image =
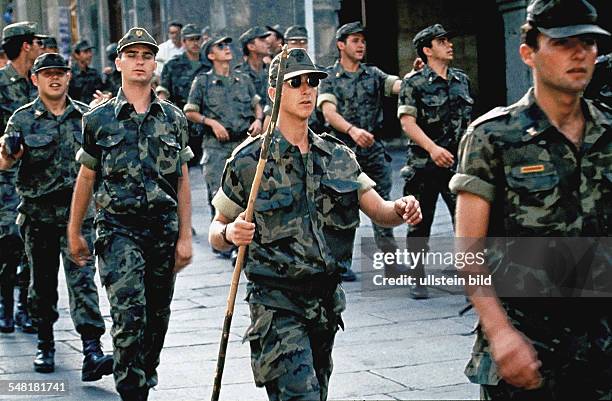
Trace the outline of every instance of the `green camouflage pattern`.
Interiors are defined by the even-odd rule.
[[[248,279],[247,298],[251,308],[251,324],[244,337],[251,345],[252,368],[257,386],[266,386],[270,399],[285,399],[291,396],[302,399],[325,399],[332,367],[331,352],[335,333],[342,324],[340,316],[346,305],[344,290],[338,283],[340,274],[350,267],[355,233],[359,220],[358,191],[363,185],[359,179],[362,173],[353,153],[338,140],[328,135],[319,136],[309,131],[310,152],[305,157],[276,130],[270,146],[269,155],[254,208],[255,238],[249,246],[245,273]],[[249,139],[239,146],[227,162],[221,188],[212,202],[220,213],[232,219],[245,208],[259,157],[262,137]],[[228,201],[235,205],[233,209],[228,206]]]
[[[612,53],[611,53],[597,57],[596,67],[593,76],[588,86],[585,90],[584,96],[588,98],[599,100],[610,107],[612,107]]]
[[[386,87],[394,77],[385,73],[377,67],[361,63],[356,73],[348,73],[337,60],[334,65],[327,67],[328,77],[320,82],[318,106],[323,97],[331,95],[335,98],[337,111],[346,121],[355,126],[366,130],[375,135],[375,143],[368,148],[360,148],[349,135],[337,131],[330,127],[332,134],[342,141],[355,152],[359,164],[363,170],[376,184],[375,190],[384,200],[390,200],[390,193],[392,186],[392,181],[390,165],[391,157],[386,151],[383,143],[378,136],[383,124],[383,112],[382,103],[383,97],[390,91]],[[396,247],[393,239],[393,229],[372,224],[375,240],[379,248],[390,249]]]
[[[207,71],[210,67],[201,62],[195,64],[189,59],[185,53],[176,56],[164,64],[161,76],[160,85],[166,89],[170,94],[169,100],[182,110],[188,100],[191,87],[194,79],[199,73]]]
[[[257,386],[265,386],[270,400],[283,400],[289,398],[311,400],[327,400],[329,380],[333,369],[332,352],[335,335],[338,329],[338,316],[321,307],[318,322],[305,321],[294,314],[262,305],[250,303],[251,325],[243,338],[250,343],[252,370],[254,374],[254,380]]]
[[[446,149],[456,157],[459,142],[471,120],[473,100],[470,94],[470,84],[468,76],[462,70],[450,67],[447,73],[447,80],[441,77],[426,64],[422,70],[407,74],[402,81],[398,102],[398,118],[405,114],[415,117],[417,125],[422,129],[424,133],[438,145]],[[426,151],[410,140],[407,155],[407,175],[413,174],[413,170],[425,168],[436,168],[435,164]]]
[[[455,192],[466,191],[477,195],[492,203],[487,237],[590,237],[609,236],[612,218],[612,199],[610,167],[612,163],[612,116],[609,110],[588,100],[581,101],[587,122],[580,152],[553,126],[535,101],[532,88],[521,100],[511,106],[495,109],[473,122],[460,142],[458,173],[451,179],[450,188]],[[503,304],[514,326],[531,339],[543,364],[541,371],[545,379],[544,391],[555,399],[582,389],[579,399],[610,399],[612,395],[612,318],[609,298],[502,298]],[[514,282],[518,290],[539,290],[545,293],[560,296],[551,285],[551,278],[536,275],[535,267],[506,261],[501,248],[489,247],[487,252],[490,268],[494,274],[512,273],[513,277],[529,277]],[[488,385],[498,385],[499,378],[496,374],[486,337],[478,330],[472,358],[466,369],[467,376],[473,382]],[[599,261],[591,266],[595,285],[609,286],[609,267],[612,263],[610,249],[601,249],[594,255]],[[517,389],[502,382],[501,387],[482,389],[491,394],[517,393]]]
[[[248,250],[248,261],[245,271],[247,278],[256,275],[279,279],[303,279],[322,273],[332,276],[340,274],[351,266],[354,232],[359,224],[358,181],[361,171],[353,153],[339,141],[331,140],[329,135],[319,136],[309,131],[310,147],[306,167],[298,148],[292,145],[276,130],[270,146],[270,154],[264,172],[255,205],[254,220],[257,226],[254,239]],[[240,208],[245,209],[260,152],[260,137],[246,141],[238,147],[226,164],[220,192]],[[223,209],[217,209],[229,218],[235,218],[235,212]],[[219,203],[212,202],[217,208]]]
[[[233,72],[227,77],[216,74],[213,69],[203,74],[199,74],[194,80],[190,90],[187,104],[184,108],[184,112],[197,111],[207,117],[215,120],[225,127],[232,142],[241,141],[247,137],[247,130],[256,117],[254,109],[258,96],[252,81],[244,74]],[[211,128],[205,126],[205,136],[214,136]]]
[[[177,188],[182,164],[187,162],[193,155],[187,144],[187,125],[185,115],[171,103],[159,99],[151,92],[152,101],[145,115],[138,115],[132,105],[128,103],[122,91],[117,96],[83,115],[83,146],[76,155],[79,162],[97,173],[94,191],[94,198],[97,206],[112,214],[135,214],[175,210],[177,206]]]
[[[223,171],[226,161],[230,158],[233,151],[236,147],[236,142],[220,142],[214,136],[207,135],[203,141],[203,145],[204,151],[202,161],[203,169],[203,173],[207,189],[208,201],[211,206],[211,215],[214,216],[214,206],[212,206],[212,200],[220,188],[222,180]]]
[[[116,96],[120,88],[122,83],[121,72],[117,70],[113,67],[113,71],[109,74],[105,73],[103,75],[103,86],[101,90],[109,93],[113,96]]]
[[[319,96],[326,94],[333,95],[337,101],[337,111],[347,122],[374,134],[382,128],[383,122],[383,116],[382,99],[386,92],[385,82],[390,76],[377,67],[361,63],[357,72],[351,73],[344,70],[337,60],[334,65],[327,67],[328,78],[322,80],[319,90]],[[336,133],[339,139],[351,146],[352,139],[344,133]]]
[[[70,97],[81,102],[88,104],[93,100],[93,96],[96,90],[103,90],[104,86],[102,78],[96,69],[88,67],[82,71],[75,61],[71,71],[72,76],[69,83],[69,88],[68,92]]]
[[[171,311],[170,306],[174,291],[175,275],[173,271],[175,246],[178,238],[178,219],[176,210],[151,215],[127,216],[104,213],[97,219],[95,247],[101,281],[105,287],[111,307],[114,367],[114,377],[117,390],[121,393],[157,385],[158,379],[156,370],[160,362],[160,357],[168,327]]]
[[[94,280],[96,269],[93,259],[89,261],[82,268],[71,260],[67,242],[66,225],[51,224],[37,221],[28,217],[22,226],[24,235],[25,250],[32,273],[32,277],[28,297],[28,308],[35,323],[39,325],[56,322],[59,316],[57,307],[58,297],[58,281],[59,259],[61,255],[68,290],[70,314],[77,332],[85,339],[99,338],[105,332],[105,324],[99,309],[98,291]],[[83,222],[82,233],[89,245],[93,250],[93,220],[89,218]],[[70,198],[66,198],[66,202],[70,203]],[[64,205],[64,209],[68,209],[68,205]]]
[[[88,106],[68,98],[66,110],[63,115],[57,117],[48,111],[39,97],[36,100],[18,109],[9,120],[6,130],[6,134],[16,133],[22,136],[24,143],[24,153],[18,166],[16,186],[22,201],[18,208],[19,212],[36,221],[66,226],[69,213],[71,195],[79,167],[75,160],[75,156],[82,144],[82,133],[81,120],[83,113],[89,110]]]
[[[266,104],[270,103],[267,93],[268,85],[268,72],[269,66],[265,63],[261,71],[257,72],[251,68],[250,64],[246,60],[241,64],[237,65],[234,69],[234,71],[239,72],[248,76],[253,84],[255,89],[256,94],[260,97],[260,103],[263,109]]]

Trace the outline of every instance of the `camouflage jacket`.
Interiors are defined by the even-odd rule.
[[[115,69],[109,74],[103,73],[103,86],[102,91],[111,93],[112,96],[116,96],[121,86],[122,82],[121,72]]]
[[[83,115],[83,147],[77,152],[77,161],[96,172],[95,192],[94,197],[97,206],[103,208],[106,213],[121,215],[157,213],[177,209],[177,191],[178,179],[181,175],[181,166],[194,156],[191,150],[186,144],[188,136],[186,118],[180,110],[170,103],[159,99],[151,92],[151,103],[146,113],[139,115],[120,89],[117,97],[111,99]]]
[[[322,104],[327,101],[336,105],[338,113],[349,123],[373,133],[381,129],[383,124],[383,115],[382,100],[383,96],[391,96],[393,84],[400,78],[396,76],[387,74],[375,66],[360,64],[358,71],[353,73],[345,71],[338,60],[334,65],[327,68],[328,77],[321,81],[317,103],[317,107],[321,109]],[[337,137],[352,147],[356,146],[348,134],[333,131]]]
[[[167,90],[170,95],[169,100],[182,110],[188,99],[191,86],[194,79],[199,73],[208,71],[210,67],[199,61],[196,67],[188,58],[186,53],[182,53],[165,63],[162,71],[160,85],[163,89]]]
[[[88,68],[83,72],[76,63],[72,67],[71,71],[72,75],[69,85],[69,96],[74,99],[82,102],[88,104],[93,100],[93,95],[96,90],[104,90],[104,85],[101,77],[97,70],[92,68]]]
[[[592,78],[584,94],[586,98],[596,99],[606,104],[610,107],[612,107],[612,53],[611,53],[597,57],[596,67]]]
[[[248,76],[240,73],[232,72],[228,78],[216,74],[213,69],[206,73],[198,75],[193,82],[189,95],[188,103],[184,107],[185,112],[194,111],[199,112],[206,117],[216,120],[225,127],[233,141],[242,140],[246,137],[246,132],[256,116],[254,108],[260,100],[252,83]]]
[[[259,96],[259,101],[262,106],[262,110],[268,102],[269,104],[267,91],[268,87],[268,72],[269,66],[265,64],[260,72],[257,72],[252,69],[249,63],[245,60],[242,64],[237,65],[234,69],[236,72],[240,72],[248,76],[253,84],[257,95]]]
[[[89,110],[88,106],[68,98],[66,110],[62,116],[56,116],[48,112],[43,102],[38,97],[35,101],[20,108],[11,116],[5,133],[19,133],[24,139],[24,153],[18,166],[17,179],[17,192],[23,198],[18,211],[35,220],[48,223],[66,224],[72,192],[79,167],[75,160],[75,156],[82,143],[81,119],[84,112]]]
[[[429,138],[452,153],[456,158],[459,141],[470,123],[471,119],[473,100],[470,94],[470,84],[468,76],[461,70],[449,67],[446,80],[441,77],[426,64],[422,70],[407,74],[402,81],[398,102],[398,118],[407,115],[415,117],[417,124]],[[407,164],[416,169],[427,167],[434,168],[435,164],[426,151],[416,144],[410,141],[408,148]]]
[[[248,249],[248,258],[245,269],[246,277],[256,284],[274,287],[270,282],[297,286],[320,280],[322,285],[329,282],[334,289],[339,280],[339,274],[351,266],[355,230],[359,224],[359,192],[373,187],[373,183],[361,170],[352,151],[329,135],[318,136],[309,130],[310,152],[302,156],[298,147],[292,145],[276,130],[270,146],[268,159],[254,208],[255,237]],[[245,210],[260,152],[261,137],[248,139],[236,149],[226,164],[221,187],[212,203],[218,211],[233,221],[240,212]],[[275,307],[299,311],[303,309],[278,292],[272,295],[253,294],[256,298],[261,295],[259,302]]]
[[[582,101],[586,124],[583,142],[579,150],[554,127],[537,104],[532,89],[520,100],[511,106],[494,109],[472,123],[460,143],[458,171],[450,182],[450,190],[471,192],[487,200],[491,205],[487,237],[609,237],[612,222],[612,114],[588,100]],[[574,355],[571,346],[583,328],[601,324],[607,325],[607,335],[612,336],[609,299],[595,298],[549,298],[562,295],[557,286],[559,277],[565,279],[571,266],[557,263],[549,268],[533,265],[529,254],[539,254],[539,250],[529,252],[496,247],[487,249],[487,259],[498,289],[499,277],[509,281],[502,284],[514,286],[519,293],[538,294],[539,298],[502,298],[503,304],[514,326],[527,335],[533,342],[539,355],[547,355],[554,346],[560,355]],[[485,335],[479,329],[473,356],[466,370],[467,375],[474,383],[495,384],[499,381]],[[610,291],[609,269],[612,264],[612,255],[609,247],[593,248],[588,272],[593,278],[589,285],[604,287],[596,289]]]
[[[12,65],[10,64],[0,69],[0,133],[4,133],[9,119],[15,110],[27,103],[32,101],[37,95],[36,89],[28,79],[19,75]],[[17,165],[6,171],[0,171],[0,218],[0,237],[17,234],[17,227],[15,223],[17,216],[17,207],[19,203],[19,198],[15,189],[15,184]]]

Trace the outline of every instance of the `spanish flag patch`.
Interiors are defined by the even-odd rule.
[[[540,172],[544,171],[545,169],[543,164],[537,164],[539,165],[534,165],[524,166],[519,169],[522,174],[526,174]]]

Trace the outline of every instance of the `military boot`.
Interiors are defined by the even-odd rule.
[[[147,401],[149,392],[149,387],[145,387],[137,389],[126,391],[120,391],[120,396],[122,401]]]
[[[35,359],[33,363],[34,365],[34,371],[42,373],[50,373],[54,371],[54,358],[55,352],[53,330],[53,324],[48,322],[42,322],[40,325],[38,335],[38,347]]]
[[[28,333],[32,334],[37,332],[36,326],[34,326],[27,310],[27,290],[25,289],[19,288],[19,299],[17,305],[17,310],[15,314],[15,325],[21,329],[23,333]]]
[[[113,357],[110,355],[104,355],[101,348],[101,344],[99,339],[84,340],[83,341],[83,353],[85,357],[83,361],[82,370],[82,381],[96,381],[100,379],[105,375],[109,375],[113,373]]]
[[[5,333],[11,333],[15,331],[13,316],[14,301],[13,296],[13,287],[6,285],[0,285],[0,296],[3,298],[0,302],[0,332]]]

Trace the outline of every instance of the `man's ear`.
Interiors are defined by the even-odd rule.
[[[269,86],[268,89],[268,95],[271,101],[274,101],[275,96],[276,88]]]
[[[117,71],[121,71],[121,66],[120,68],[121,63],[121,59],[120,61],[121,54],[119,54],[114,60],[116,68]]]
[[[519,49],[519,53],[521,58],[524,63],[530,67],[533,67],[533,55],[535,52],[535,50],[526,44],[524,43],[520,45]]]
[[[32,73],[31,76],[31,81],[34,86],[38,87],[37,75],[34,73]]]

